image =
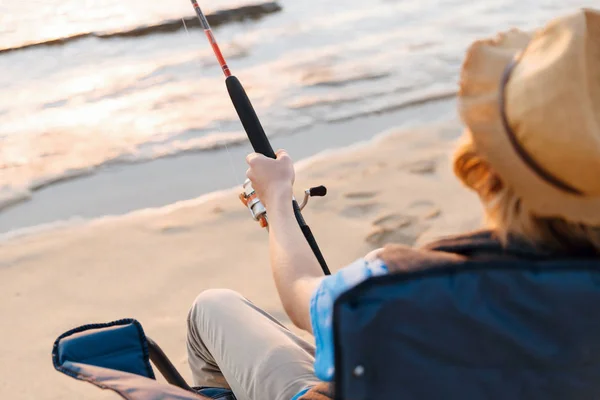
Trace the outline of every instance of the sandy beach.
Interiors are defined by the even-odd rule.
[[[0,313],[3,317],[0,375],[0,392],[11,399],[117,398],[113,395],[54,372],[50,356],[53,340],[63,332],[81,324],[133,317],[142,323],[148,335],[159,343],[186,377],[190,378],[185,351],[185,324],[188,308],[198,293],[209,288],[226,287],[236,290],[287,323],[270,276],[266,231],[261,230],[238,200],[237,188],[157,209],[136,212],[123,216],[98,219],[64,228],[11,239],[0,243]],[[332,269],[336,270],[384,243],[395,242],[417,245],[437,237],[479,227],[481,221],[480,206],[473,195],[460,187],[450,171],[449,156],[462,127],[456,120],[416,129],[384,132],[372,141],[321,154],[297,164],[296,192],[299,197],[304,188],[324,183],[330,191],[326,198],[313,199],[304,213]]]

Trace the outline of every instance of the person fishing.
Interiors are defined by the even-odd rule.
[[[247,157],[249,167],[247,175],[268,212],[270,262],[275,283],[285,312],[295,326],[314,335],[316,347],[301,339],[274,318],[237,293],[222,289],[207,290],[197,297],[188,315],[188,358],[196,386],[231,388],[238,400],[332,399],[330,382],[335,379],[332,325],[333,303],[338,296],[368,278],[426,268],[431,260],[446,259],[450,261],[466,257],[527,261],[550,257],[560,257],[566,260],[582,257],[600,258],[600,85],[600,12],[586,9],[554,20],[532,34],[514,30],[471,44],[462,67],[458,97],[459,111],[466,128],[453,159],[454,172],[460,181],[477,193],[485,210],[486,229],[443,239],[418,249],[391,244],[376,250],[330,276],[324,276],[296,221],[291,203],[295,175],[292,160],[282,149],[274,160],[254,152]],[[468,256],[453,251],[458,245],[472,249]]]

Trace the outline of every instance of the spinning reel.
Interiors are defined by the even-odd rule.
[[[268,221],[266,209],[256,194],[249,179],[246,179],[243,185],[243,190],[239,197],[242,202],[249,210],[253,219],[258,222],[262,228],[268,228]],[[327,194],[327,190],[325,186],[318,186],[305,190],[304,194],[304,198],[302,202],[299,206],[300,212],[304,209],[308,203],[310,197],[323,197]]]

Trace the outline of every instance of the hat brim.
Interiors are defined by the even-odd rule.
[[[462,68],[459,96],[459,112],[463,121],[467,127],[477,151],[481,154],[505,183],[510,186],[521,199],[521,207],[538,217],[561,218],[571,222],[595,226],[600,226],[600,198],[582,196],[564,191],[548,182],[536,173],[520,156],[512,144],[503,124],[499,105],[501,80],[505,69],[518,53],[524,50],[531,39],[532,35],[515,29],[492,39],[475,42],[469,49]]]

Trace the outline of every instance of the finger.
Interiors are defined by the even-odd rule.
[[[246,177],[252,181],[253,174],[253,170],[250,168],[248,168],[246,172]]]
[[[281,156],[288,155],[287,151],[283,149],[280,149],[276,151],[276,154],[275,152],[277,158],[280,158]]]
[[[261,157],[265,157],[258,153],[250,153],[246,158],[246,162],[250,165],[251,165],[259,159]]]
[[[277,153],[277,159],[280,160],[286,160],[291,159],[291,158],[287,152],[288,151],[282,150],[281,151]]]

